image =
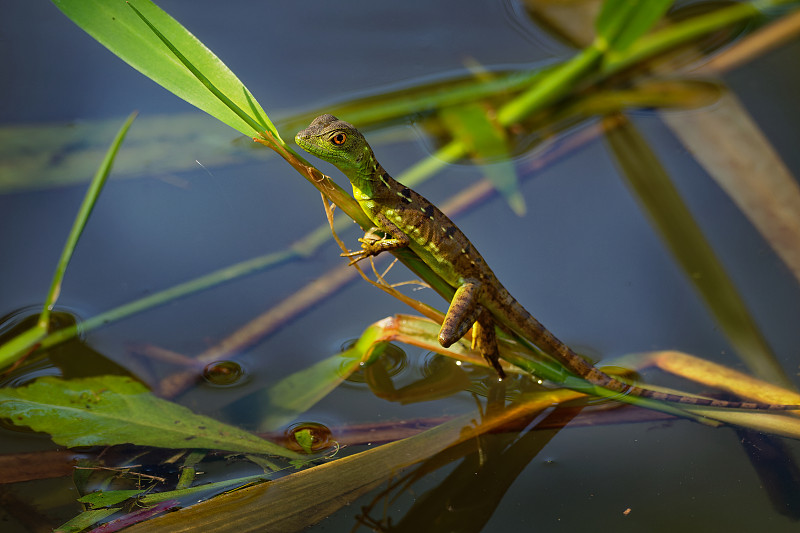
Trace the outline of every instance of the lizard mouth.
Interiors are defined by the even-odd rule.
[[[310,135],[306,134],[306,129],[296,134],[295,138],[295,142],[303,149],[312,153],[319,151],[318,147],[314,147],[310,141]]]

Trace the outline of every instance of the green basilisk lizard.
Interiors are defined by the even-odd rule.
[[[433,204],[417,193],[393,179],[377,161],[371,148],[363,136],[354,126],[327,113],[315,118],[309,126],[296,135],[295,140],[304,150],[334,165],[346,175],[352,184],[354,197],[375,226],[360,239],[362,249],[341,255],[351,257],[351,264],[382,252],[404,247],[410,248],[437,274],[456,290],[440,330],[438,340],[445,349],[460,339],[475,325],[473,332],[474,344],[502,379],[505,375],[500,363],[495,329],[496,324],[531,341],[571,372],[593,384],[620,393],[684,404],[751,409],[800,410],[800,406],[743,402],[733,402],[663,393],[627,384],[604,373],[590,364],[538,322],[502,285],[480,254],[457,226]]]

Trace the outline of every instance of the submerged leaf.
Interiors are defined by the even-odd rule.
[[[358,368],[361,360],[352,349],[342,353],[333,355],[311,366],[290,375],[263,391],[257,393],[258,403],[265,406],[266,413],[259,425],[259,430],[264,431],[274,430],[291,421],[322,399]]]
[[[526,210],[524,198],[519,189],[519,180],[512,161],[505,131],[488,117],[489,110],[476,103],[441,109],[439,114],[445,125],[456,140],[464,144],[473,160],[482,167],[486,177],[504,197],[514,212],[520,216],[524,215]]]
[[[50,376],[39,379],[25,387],[0,389],[0,417],[11,419],[14,424],[49,433],[57,444],[68,446],[81,446],[130,444],[168,448],[204,448],[277,455],[285,457],[298,458],[297,454],[240,429],[194,413],[185,407],[156,397],[142,384],[128,377],[116,376],[103,376],[70,380]]]
[[[800,186],[777,151],[739,100],[732,94],[725,94],[717,104],[698,113],[663,114],[665,122],[708,173],[731,198],[800,282]]]
[[[699,227],[683,199],[662,165],[645,140],[629,121],[610,129],[606,138],[624,178],[668,248],[739,355],[758,376],[773,382],[788,385],[789,383],[756,322],[753,318],[733,282]]]
[[[0,194],[43,189],[88,182],[97,169],[100,154],[106,149],[120,121],[118,117],[108,119],[86,119],[79,122],[15,124],[0,125]],[[267,151],[253,149],[251,138],[243,137],[215,119],[197,111],[181,112],[137,117],[137,126],[129,131],[125,139],[124,149],[115,158],[112,179],[152,176],[178,180],[174,173],[186,171],[198,167],[193,158],[175,157],[178,152],[202,147],[202,165],[210,169],[229,164],[263,160],[270,155]]]

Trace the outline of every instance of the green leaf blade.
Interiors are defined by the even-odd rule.
[[[125,2],[102,0],[51,0],[70,19],[104,46],[134,68],[166,89],[244,134],[250,136],[255,133],[250,125],[238,116],[208,90],[170,51]],[[132,4],[172,42],[220,91],[241,108],[255,114],[258,122],[274,130],[265,112],[238,78],[204,45],[191,33],[168,14],[148,0],[131,0]]]
[[[597,36],[607,42],[609,49],[619,52],[625,50],[650,29],[663,15],[673,2],[669,0],[606,0],[598,17],[595,24]]]
[[[142,384],[128,377],[104,376],[73,380],[65,380],[51,376],[39,379],[25,387],[0,389],[0,417],[11,419],[14,424],[49,433],[56,443],[70,447],[79,446],[130,444],[168,448],[204,448],[275,455],[292,458],[300,458],[297,454],[240,429],[194,413],[187,408],[159,398],[150,393]]]
[[[61,285],[68,266],[77,244],[100,194],[110,174],[114,161],[122,143],[137,114],[135,111],[127,119],[116,135],[93,179],[76,216],[59,260],[39,321],[39,327],[48,329],[50,314],[60,293]]]

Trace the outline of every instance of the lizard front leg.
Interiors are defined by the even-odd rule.
[[[408,236],[387,218],[382,214],[378,214],[373,221],[381,225],[372,228],[365,233],[364,237],[359,239],[362,249],[350,252],[342,253],[341,256],[351,258],[349,265],[353,265],[361,260],[371,256],[376,256],[382,252],[404,247],[408,246],[410,240]],[[375,233],[382,232],[390,236],[378,237]]]

